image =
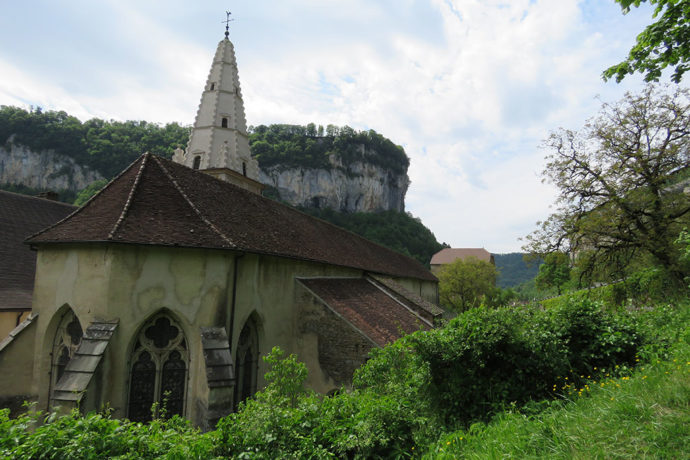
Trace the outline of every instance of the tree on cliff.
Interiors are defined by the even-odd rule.
[[[543,176],[558,188],[557,210],[528,237],[524,249],[535,254],[548,254],[560,250],[578,255],[581,272],[587,277],[603,266],[611,269],[610,277],[624,276],[627,265],[636,258],[646,257],[669,270],[673,276],[682,280],[683,272],[679,264],[679,253],[674,241],[690,218],[690,202],[682,187],[672,185],[688,179],[690,155],[690,91],[679,88],[669,95],[651,84],[639,95],[628,94],[617,104],[604,104],[598,116],[590,121],[579,131],[559,129],[544,142],[550,152]]]
[[[646,81],[658,81],[663,70],[668,66],[674,67],[674,72],[671,79],[678,84],[689,67],[690,53],[690,0],[648,0],[650,4],[655,6],[653,18],[658,18],[656,22],[646,27],[644,31],[638,35],[637,42],[630,51],[628,57],[622,62],[611,67],[604,71],[603,76],[605,80],[615,77],[618,83],[627,75],[637,72],[644,74]],[[628,12],[631,6],[638,7],[647,0],[614,0],[622,6],[624,14]]]

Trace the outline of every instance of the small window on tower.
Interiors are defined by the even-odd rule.
[[[244,161],[242,164],[242,173],[245,177],[247,174],[246,168],[246,164]]]
[[[213,81],[210,85],[210,91],[214,91],[215,89],[215,84]]]
[[[201,157],[198,155],[194,157],[193,168],[194,169],[199,169],[200,165]]]
[[[223,128],[227,128],[228,126],[228,119],[227,117],[223,117],[221,121],[221,127]]]

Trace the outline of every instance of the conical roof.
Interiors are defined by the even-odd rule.
[[[81,208],[63,220],[29,238],[27,242],[33,245],[68,243],[119,243],[235,250],[293,258],[350,267],[376,273],[429,280],[437,279],[417,261],[376,244],[345,230],[281,204],[184,166],[151,154],[144,154]]]

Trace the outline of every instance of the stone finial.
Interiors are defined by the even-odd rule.
[[[173,161],[178,163],[183,164],[184,162],[185,151],[179,147],[174,150],[174,153],[172,159]]]

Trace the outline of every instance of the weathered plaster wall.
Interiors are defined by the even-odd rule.
[[[0,311],[0,341],[4,338],[22,321],[28,317],[31,312],[29,311]]]
[[[0,353],[0,408],[9,407],[15,414],[21,407],[22,403],[26,400],[35,400],[36,396],[35,388],[31,384],[34,376],[33,369],[34,360],[33,347],[37,331],[36,324],[32,323],[18,334]]]
[[[225,251],[126,245],[94,245],[75,247],[55,245],[38,250],[37,273],[33,310],[38,315],[34,351],[39,357],[34,365],[35,382],[33,391],[39,395],[39,409],[47,408],[51,363],[50,352],[60,315],[68,306],[75,312],[85,330],[93,320],[120,320],[101,365],[104,371],[100,377],[109,386],[99,394],[90,394],[86,401],[96,409],[108,401],[117,417],[126,416],[130,355],[138,331],[151,316],[166,308],[184,330],[190,354],[186,416],[197,423],[203,414],[209,395],[199,330],[203,326],[226,327],[231,345],[233,360],[242,328],[251,314],[258,318],[259,354],[264,355],[277,345],[306,363],[310,372],[309,387],[325,393],[341,383],[320,368],[324,357],[319,355],[319,343],[313,331],[300,332],[303,289],[295,278],[333,276],[360,277],[361,271],[347,268],[255,254],[241,254]],[[235,256],[238,269],[234,323],[231,318]],[[263,376],[267,369],[259,359],[257,388],[265,386]],[[424,283],[408,281],[416,292],[428,293]]]

